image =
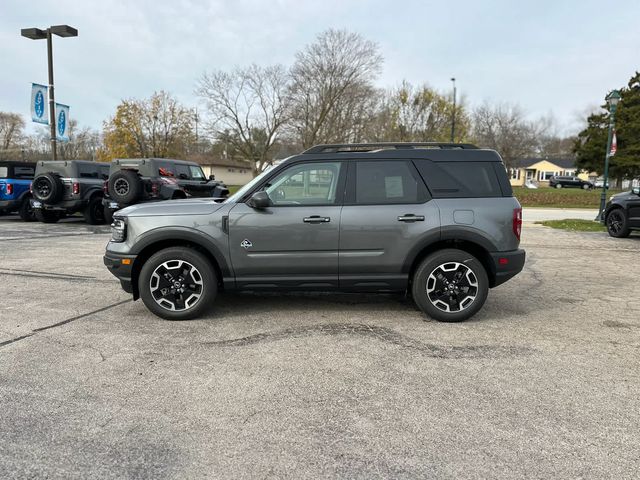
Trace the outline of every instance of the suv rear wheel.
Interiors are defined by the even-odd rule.
[[[105,223],[104,208],[102,202],[102,196],[96,195],[90,199],[88,203],[83,212],[83,215],[86,222],[91,225],[100,225]]]
[[[27,195],[23,200],[19,210],[19,215],[22,220],[26,222],[31,222],[36,219],[34,213],[30,200],[30,196]]]
[[[472,255],[464,251],[456,249],[444,249],[436,252],[426,257],[420,264],[413,277],[412,294],[415,302],[422,311],[436,320],[446,322],[458,322],[468,319],[480,310],[486,300],[488,292],[488,278],[485,270],[481,263]]]
[[[607,229],[610,236],[618,238],[624,238],[630,236],[630,230],[628,226],[628,222],[626,216],[624,212],[621,208],[615,208],[607,214],[605,224],[606,222]]]
[[[172,247],[160,251],[151,256],[144,264],[140,273],[138,284],[140,296],[147,308],[157,315],[168,320],[185,320],[194,318],[200,315],[211,305],[217,294],[217,280],[214,268],[204,255],[193,249],[186,247]]]
[[[60,213],[56,211],[47,210],[39,209],[35,209],[34,212],[35,217],[39,222],[46,223],[55,223],[59,221],[61,217]]]

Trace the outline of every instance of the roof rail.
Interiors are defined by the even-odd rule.
[[[416,148],[451,149],[477,149],[478,147],[472,144],[458,143],[428,142],[411,142],[393,143],[383,142],[381,143],[362,143],[340,144],[327,144],[317,145],[306,150],[302,154],[317,154],[328,153],[351,152],[368,152],[376,150],[391,149],[412,149]]]

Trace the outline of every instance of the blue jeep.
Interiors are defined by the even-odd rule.
[[[30,188],[31,183],[34,177],[35,169],[35,163],[30,163],[15,161],[0,161],[0,214],[6,214],[14,212],[18,212],[22,220],[27,221],[31,221],[35,220],[34,214],[30,202],[31,197]]]

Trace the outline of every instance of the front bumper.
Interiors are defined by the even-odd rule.
[[[125,255],[107,251],[104,256],[103,259],[104,264],[113,275],[120,280],[121,285],[124,290],[129,293],[133,293],[132,276],[133,266],[137,255]]]
[[[525,261],[526,255],[524,249],[518,249],[518,250],[503,252],[492,252],[491,255],[492,260],[491,264],[492,276],[494,280],[490,286],[493,287],[500,285],[504,283],[522,271]]]

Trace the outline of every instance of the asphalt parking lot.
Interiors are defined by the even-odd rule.
[[[525,223],[522,244],[529,254],[524,273],[490,292],[486,307],[472,320],[459,324],[441,324],[425,318],[408,299],[395,295],[221,295],[207,319],[171,323],[152,316],[140,301],[133,303],[103,266],[101,256],[108,238],[107,227],[90,227],[72,219],[53,225],[20,222],[16,217],[2,217],[0,227],[0,478],[437,478],[636,478],[640,467],[640,235],[618,241],[600,233],[570,233]]]

